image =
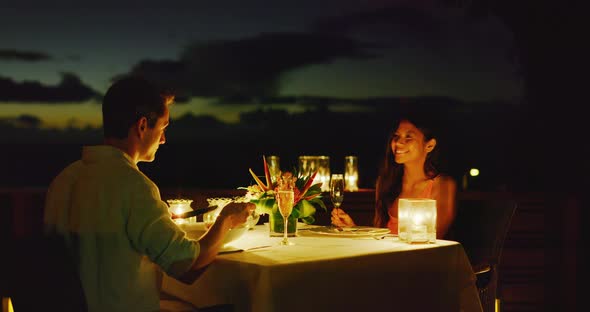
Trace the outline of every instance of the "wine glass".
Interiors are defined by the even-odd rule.
[[[288,218],[292,211],[294,203],[294,192],[291,190],[279,190],[276,194],[276,198],[278,207],[280,212],[283,217],[284,221],[284,234],[283,239],[280,243],[280,245],[293,245],[293,243],[288,241],[288,234],[287,230],[288,224]]]
[[[334,208],[339,208],[343,201],[344,197],[344,192],[345,186],[343,174],[332,174],[330,181],[330,197],[333,204]],[[336,230],[343,230],[338,226],[334,225]]]
[[[333,174],[331,175],[330,186],[330,197],[332,202],[334,206],[334,208],[339,208],[343,201],[344,197],[344,189],[345,187],[343,174]]]

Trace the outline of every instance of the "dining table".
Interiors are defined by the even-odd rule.
[[[256,225],[239,239],[224,247],[202,275],[193,284],[185,284],[164,274],[161,291],[200,307],[227,304],[233,305],[234,311],[324,311],[483,311],[475,284],[475,277],[467,256],[461,244],[455,241],[437,240],[433,243],[409,243],[400,241],[398,237],[377,231],[334,231],[328,227],[313,226],[300,223],[296,237],[288,238],[294,245],[286,246],[280,245],[281,237],[270,237],[268,224]],[[186,233],[196,239],[202,234]]]

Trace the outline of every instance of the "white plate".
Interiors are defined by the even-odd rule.
[[[377,236],[384,235],[390,233],[389,229],[385,228],[379,228],[364,226],[349,227],[345,227],[341,228],[341,231],[334,227],[330,226],[322,226],[303,230],[298,234],[307,235],[321,235],[341,237],[358,237]]]
[[[226,245],[221,248],[220,249],[218,254],[232,253],[235,252],[242,252],[243,250],[243,249],[229,245]]]

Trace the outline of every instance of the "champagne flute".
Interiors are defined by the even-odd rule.
[[[343,201],[344,197],[344,192],[345,186],[343,174],[332,174],[330,181],[330,197],[332,202],[335,209],[340,207]],[[340,231],[342,230],[339,226],[334,225],[335,228]]]
[[[345,189],[343,174],[333,174],[331,175],[330,186],[330,197],[332,202],[334,206],[334,208],[339,208],[343,201],[344,197],[344,187]]]
[[[293,245],[293,243],[288,241],[288,233],[287,229],[288,225],[288,218],[292,211],[294,204],[294,192],[291,190],[279,190],[276,194],[276,198],[278,207],[280,212],[283,217],[284,221],[284,234],[283,239],[280,243],[280,245]]]

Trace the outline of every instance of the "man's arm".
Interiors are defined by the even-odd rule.
[[[178,279],[185,283],[193,283],[210,263],[215,259],[221,247],[225,236],[230,229],[236,226],[242,225],[246,221],[248,217],[255,208],[255,205],[250,203],[231,203],[224,207],[216,221],[207,232],[203,235],[199,241],[200,247],[200,251],[198,256],[188,271]]]

